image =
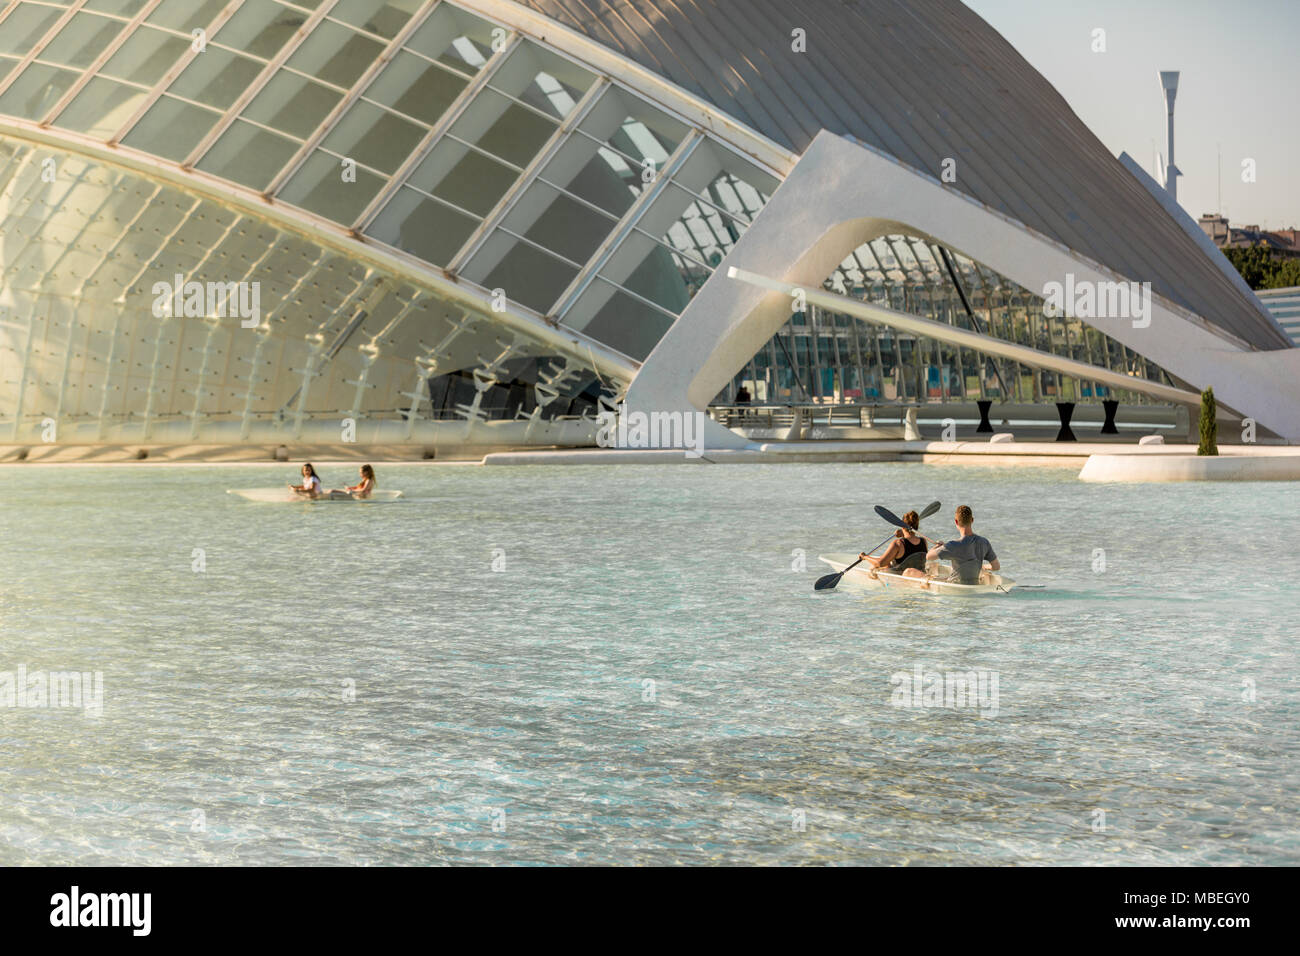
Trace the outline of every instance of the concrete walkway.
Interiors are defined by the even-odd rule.
[[[501,466],[582,465],[636,465],[907,462],[942,465],[969,465],[985,467],[1054,467],[1072,469],[1085,481],[1152,482],[1199,480],[1300,480],[1300,446],[1276,444],[1221,445],[1218,458],[1198,458],[1194,444],[1118,444],[1114,442],[991,441],[983,440],[959,442],[916,440],[753,442],[747,448],[709,450],[696,457],[681,450],[557,449],[518,451],[492,451],[467,459],[448,460],[420,446],[167,446],[144,448],[133,446],[0,446],[0,464],[26,468],[35,465],[147,464],[230,465],[264,464],[285,467],[309,460],[318,463],[444,464]]]
[[[1196,455],[1195,445],[1117,445],[1113,443],[1000,442],[872,441],[758,443],[746,449],[706,451],[702,457],[688,457],[682,450],[636,450],[596,449],[548,450],[497,453],[485,456],[482,464],[495,466],[542,465],[764,463],[791,462],[855,462],[894,461],[991,466],[1044,465],[1080,469],[1092,456],[1158,458],[1183,458]],[[1293,461],[1300,469],[1300,446],[1272,445],[1219,446],[1222,458],[1280,457]]]

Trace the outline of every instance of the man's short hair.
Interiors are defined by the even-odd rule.
[[[969,526],[973,524],[973,514],[971,508],[965,505],[957,506],[955,517],[958,524],[964,527]]]

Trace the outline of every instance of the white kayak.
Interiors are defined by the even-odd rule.
[[[230,489],[226,493],[238,496],[246,500],[262,503],[341,503],[345,502],[358,503],[379,503],[396,501],[402,497],[402,492],[397,490],[375,489],[368,498],[357,498],[345,493],[339,493],[335,495],[325,494],[313,499],[296,493],[286,487],[276,488]]]
[[[927,565],[927,577],[921,578],[885,572],[874,572],[865,561],[845,574],[840,583],[871,587],[898,588],[952,596],[969,596],[992,595],[1008,593],[1015,585],[1014,580],[988,570],[982,571],[980,583],[968,585],[947,581],[952,570],[950,565],[931,562]],[[843,571],[859,559],[857,553],[831,553],[818,556],[820,560],[829,565],[836,571]]]

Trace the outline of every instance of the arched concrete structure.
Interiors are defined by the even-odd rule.
[[[900,231],[932,239],[982,263],[1031,291],[1073,275],[1076,282],[1145,281],[1142,275],[1121,276],[938,181],[860,143],[822,131],[762,212],[646,361],[627,393],[629,409],[648,411],[701,411],[789,317],[791,298],[737,282],[726,275],[730,266],[816,290],[848,252],[872,238]],[[1153,294],[1148,325],[1137,325],[1128,317],[1089,318],[1088,323],[1198,388],[1212,385],[1221,403],[1290,440],[1300,440],[1300,350],[1258,351],[1217,326]],[[705,442],[711,448],[743,447],[745,439],[711,422]]]

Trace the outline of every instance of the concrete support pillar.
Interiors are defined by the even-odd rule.
[[[911,406],[906,409],[904,416],[904,439],[908,441],[918,441],[923,440],[917,423],[918,411],[918,407]]]
[[[803,408],[797,405],[793,409],[793,419],[790,427],[786,435],[786,440],[795,441],[803,439],[804,419]]]

